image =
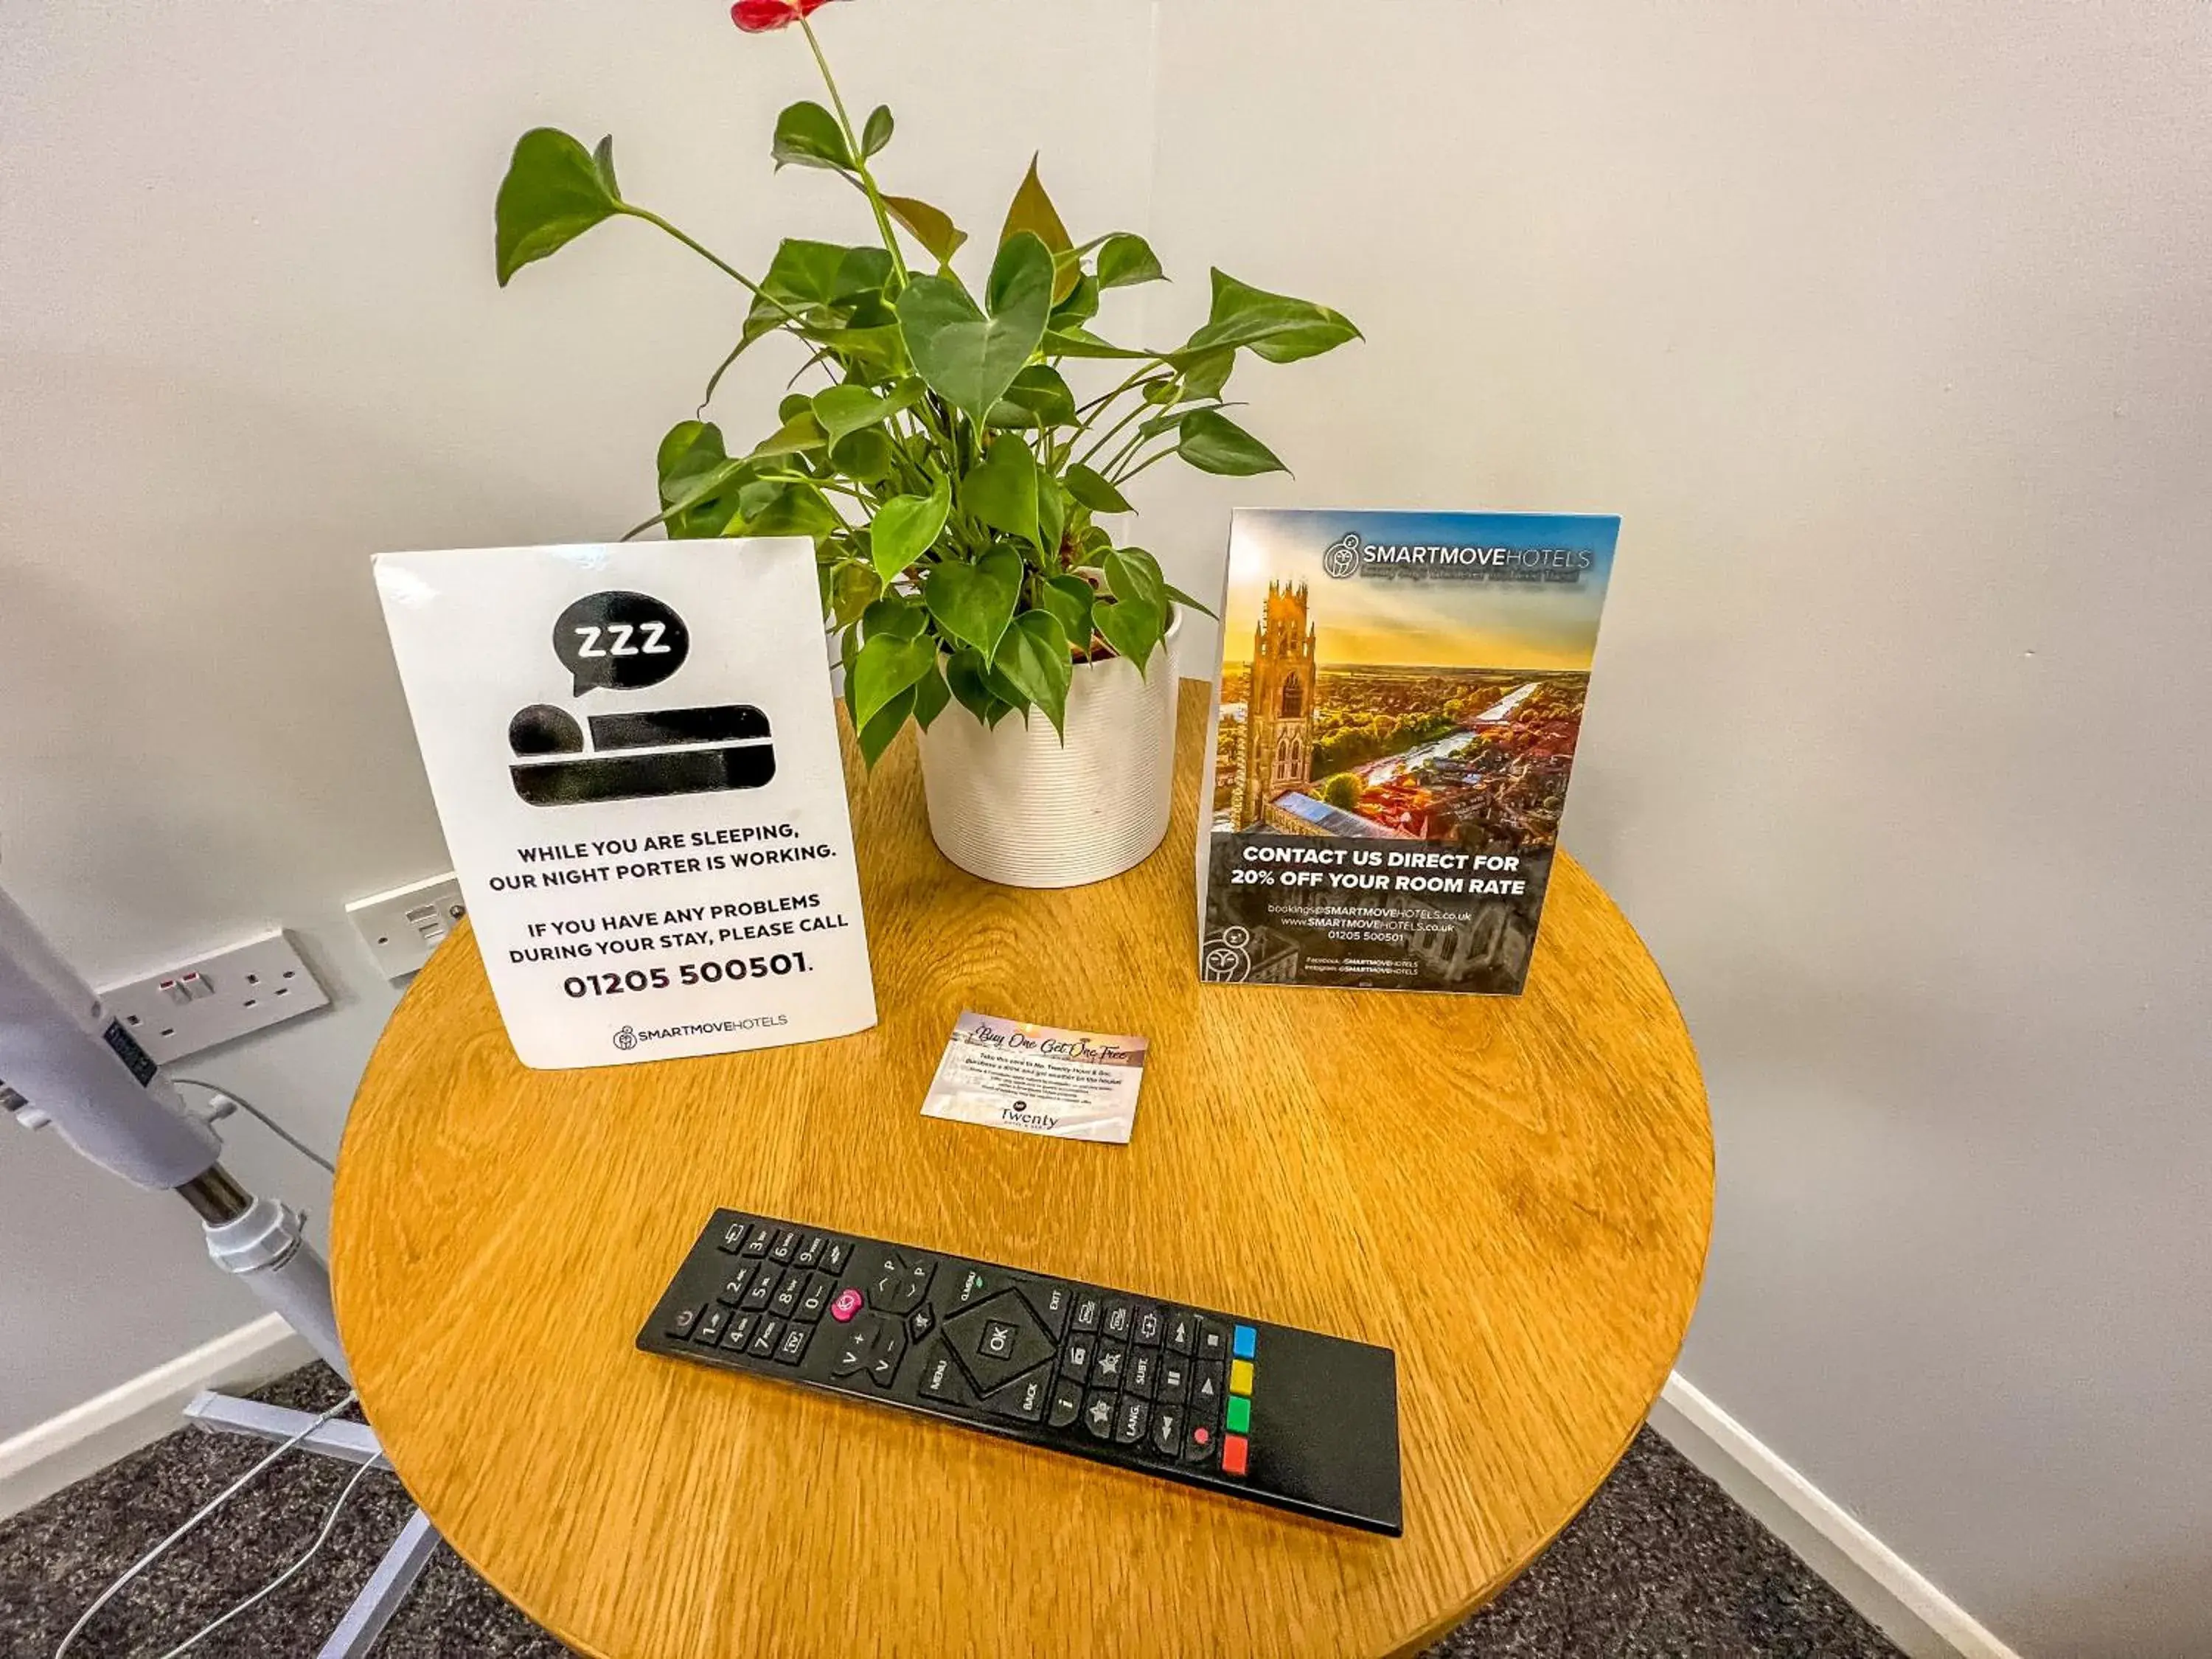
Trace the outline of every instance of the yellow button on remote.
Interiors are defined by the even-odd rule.
[[[1229,1390],[1232,1395],[1250,1395],[1253,1391],[1254,1368],[1251,1362],[1241,1359],[1232,1361],[1230,1370]]]

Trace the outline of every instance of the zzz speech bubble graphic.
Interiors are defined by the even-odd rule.
[[[623,690],[641,690],[658,684],[674,675],[688,658],[689,637],[684,622],[670,606],[652,596],[634,591],[613,590],[592,593],[573,602],[561,613],[553,628],[552,646],[556,655],[572,677],[574,695],[594,687]]]

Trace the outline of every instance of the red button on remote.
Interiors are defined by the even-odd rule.
[[[1224,1474],[1243,1476],[1247,1473],[1248,1438],[1242,1435],[1230,1434],[1224,1437],[1220,1467]]]
[[[849,1322],[862,1308],[864,1300],[861,1293],[857,1288],[848,1288],[840,1291],[830,1305],[832,1318],[840,1322]]]

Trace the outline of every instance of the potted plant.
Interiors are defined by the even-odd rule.
[[[679,421],[657,450],[659,509],[630,534],[660,526],[672,538],[806,535],[816,542],[825,620],[836,630],[857,743],[872,767],[910,719],[919,729],[933,837],[951,861],[986,878],[1027,886],[1069,885],[1118,873],[1147,856],[1165,833],[1176,684],[1165,647],[1182,607],[1206,608],[1165,581],[1156,559],[1100,522],[1131,512],[1126,485],[1163,459],[1234,477],[1283,470],[1276,456],[1228,414],[1224,391],[1242,352],[1278,363],[1318,355],[1358,334],[1340,313],[1212,272],[1209,319],[1182,344],[1162,351],[1115,344],[1093,327],[1105,291],[1164,277],[1144,238],[1118,231],[1075,244],[1030,163],[975,288],[954,265],[969,237],[940,209],[880,185],[876,167],[895,131],[885,106],[854,124],[808,19],[826,0],[738,0],[731,15],[749,33],[799,26],[819,67],[830,102],[796,101],[776,118],[770,149],[775,164],[821,169],[855,191],[873,224],[874,240],[851,246],[787,238],[756,278],[620,192],[610,137],[593,149],[545,127],[522,136],[496,198],[495,245],[499,283],[605,221],[625,217],[653,225],[731,277],[749,296],[735,343],[708,381],[702,412],[732,362],[769,336],[791,337],[821,384],[784,398],[769,435],[733,453],[713,421]]]

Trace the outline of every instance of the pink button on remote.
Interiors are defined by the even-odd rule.
[[[857,1288],[847,1288],[838,1293],[830,1307],[832,1318],[841,1322],[849,1322],[863,1307],[863,1296]]]

